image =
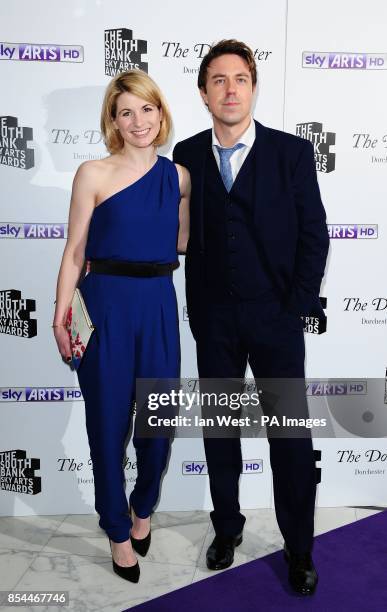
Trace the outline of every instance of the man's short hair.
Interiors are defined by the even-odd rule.
[[[229,39],[227,40],[222,40],[210,47],[209,52],[204,56],[200,65],[197,84],[199,89],[206,91],[207,73],[208,66],[216,58],[228,54],[234,54],[240,56],[247,64],[250,72],[253,86],[255,86],[257,82],[257,70],[253,52],[249,46],[242,42],[234,39]]]

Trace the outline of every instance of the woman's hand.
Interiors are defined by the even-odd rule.
[[[61,325],[62,326],[57,326],[53,327],[55,337],[59,351],[63,359],[68,363],[70,363],[72,358],[70,339],[69,334],[65,326]]]

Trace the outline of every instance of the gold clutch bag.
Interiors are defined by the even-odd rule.
[[[81,293],[78,287],[75,291],[67,316],[66,325],[70,338],[72,357],[72,361],[75,369],[78,369],[87,346],[94,329],[93,324],[91,320]]]

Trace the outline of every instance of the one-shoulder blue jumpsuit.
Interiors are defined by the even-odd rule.
[[[100,517],[100,525],[115,543],[128,540],[132,523],[128,512],[123,469],[124,446],[131,420],[131,407],[135,392],[136,378],[178,378],[180,374],[180,349],[176,295],[171,275],[151,278],[104,275],[90,272],[84,279],[80,288],[95,329],[78,370],[79,383],[85,402],[87,430],[93,467],[95,491],[95,507]],[[109,197],[94,210],[90,224],[85,255],[88,260],[102,259],[147,262],[169,263],[177,260],[178,213],[180,197],[177,171],[173,163],[165,157],[159,156],[154,166],[139,180]],[[130,497],[130,504],[138,517],[145,518],[150,515],[159,495],[160,479],[166,466],[169,450],[169,440],[165,438],[139,438],[134,430],[133,442],[137,458],[137,479]]]

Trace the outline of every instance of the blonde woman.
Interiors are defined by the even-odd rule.
[[[134,398],[136,378],[179,378],[180,352],[176,298],[171,272],[177,267],[177,252],[185,252],[189,229],[188,204],[190,185],[189,174],[184,168],[157,154],[156,148],[167,141],[171,128],[171,117],[162,93],[154,81],[143,71],[129,71],[117,75],[108,85],[102,108],[101,127],[110,156],[101,160],[84,162],[79,168],[74,178],[69,219],[69,231],[58,279],[56,309],[53,326],[59,350],[64,360],[71,361],[70,341],[65,326],[66,316],[85,261],[89,261],[89,272],[79,286],[95,328],[78,369],[79,382],[85,402],[86,423],[94,474],[96,511],[100,514],[100,526],[106,531],[111,544],[114,572],[133,583],[139,581],[140,569],[134,550],[145,556],[150,544],[150,516],[159,494],[160,480],[166,465],[169,448],[168,438],[139,438],[134,431],[133,441],[137,456],[137,479],[128,504],[126,496],[123,468],[124,447],[131,420],[130,407]]]

